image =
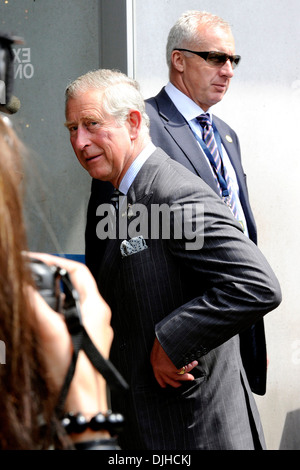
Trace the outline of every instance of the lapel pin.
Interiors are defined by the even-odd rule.
[[[228,142],[230,143],[234,142],[233,141],[230,135],[226,135],[226,137],[225,137]]]
[[[127,217],[130,218],[134,216],[133,210],[131,204],[128,204],[127,209]]]

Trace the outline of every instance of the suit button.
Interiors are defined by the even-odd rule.
[[[120,347],[120,350],[125,350],[127,346],[126,342],[124,342],[120,345],[119,349]]]

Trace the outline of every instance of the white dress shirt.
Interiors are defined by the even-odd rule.
[[[201,114],[205,113],[195,102],[169,82],[164,89],[178,110],[183,116],[188,123],[192,131],[203,140],[203,129],[196,118]],[[247,226],[245,216],[239,198],[239,187],[235,171],[224,147],[222,144],[222,151],[223,163],[226,168],[231,185],[233,191],[236,195],[237,208],[239,221],[241,222],[244,229],[244,233],[248,236]],[[214,174],[212,167],[207,156],[203,152],[209,167],[213,174]],[[209,110],[207,112],[210,116],[212,121],[212,116]],[[201,148],[200,144],[198,143],[199,147]]]
[[[126,195],[130,187],[139,171],[145,162],[154,151],[155,151],[156,147],[151,141],[142,151],[136,158],[132,163],[122,179],[121,184],[120,182],[119,188],[120,192]]]

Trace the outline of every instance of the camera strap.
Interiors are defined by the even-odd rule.
[[[79,297],[71,282],[68,274],[65,270],[58,268],[65,295],[64,308],[64,315],[68,330],[71,336],[74,350],[71,363],[64,382],[57,408],[58,413],[62,412],[64,404],[72,379],[74,375],[78,356],[80,350],[84,351],[92,364],[96,369],[104,378],[111,389],[123,391],[128,390],[129,386],[121,375],[111,362],[103,357],[92,341],[85,328],[82,322],[80,307]]]

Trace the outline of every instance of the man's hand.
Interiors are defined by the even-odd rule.
[[[177,388],[181,386],[183,381],[190,381],[194,380],[194,376],[189,373],[192,369],[198,365],[198,361],[194,361],[184,366],[184,371],[181,369],[177,369],[165,352],[156,337],[154,343],[151,353],[150,360],[156,380],[162,388],[166,388],[167,385]]]

